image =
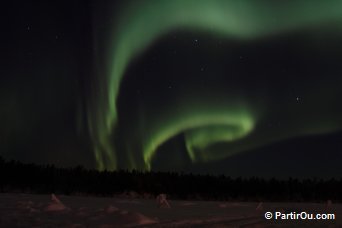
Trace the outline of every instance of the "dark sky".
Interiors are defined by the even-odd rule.
[[[1,38],[2,51],[1,56],[1,73],[0,94],[1,110],[0,114],[1,128],[0,134],[1,138],[1,155],[9,159],[18,159],[29,162],[65,164],[69,165],[79,163],[83,163],[93,166],[92,157],[86,145],[89,142],[80,142],[80,137],[88,134],[80,131],[84,126],[79,111],[83,109],[82,104],[86,98],[85,84],[91,74],[89,65],[92,57],[91,33],[89,7],[83,3],[78,2],[54,1],[48,2],[14,1],[4,5],[5,14],[3,21],[4,26]]]
[[[246,1],[241,5],[228,1],[211,1],[175,1],[171,3],[164,1],[105,1],[101,3],[86,1],[15,2],[6,4],[2,38],[0,93],[0,155],[5,158],[43,164],[52,163],[61,166],[81,165],[102,169],[129,168],[221,174],[237,176],[316,177],[341,177],[342,173],[339,163],[342,158],[342,76],[342,18],[336,9],[342,9],[337,0],[328,4],[314,1],[308,13],[304,0],[278,5],[264,0],[259,5]]]

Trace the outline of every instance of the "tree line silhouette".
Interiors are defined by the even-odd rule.
[[[323,202],[330,200],[337,202],[342,202],[342,179],[331,179],[327,180],[319,179],[300,179],[291,178],[284,180],[272,178],[273,179],[265,179],[256,177],[246,178],[233,178],[223,175],[216,176],[212,175],[197,175],[189,173],[163,172],[149,172],[133,170],[104,171],[92,170],[79,166],[72,168],[58,168],[53,165],[24,164],[18,161],[6,161],[0,157],[0,192],[19,192],[41,194],[53,193],[70,195],[71,194],[78,194],[102,196],[111,196],[121,194],[122,196],[139,197],[150,197],[152,198],[161,193],[166,193],[172,199],[211,200],[248,201],[270,201]]]

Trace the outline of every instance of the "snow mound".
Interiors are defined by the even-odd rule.
[[[120,216],[121,224],[127,224],[125,225],[129,227],[134,226],[132,227],[139,225],[146,225],[151,224],[159,222],[146,216],[140,213],[134,212],[128,212],[125,214],[121,214]]]
[[[139,225],[143,225],[150,224],[158,222],[157,221],[150,218],[142,214],[138,213],[136,213],[137,222]]]
[[[112,213],[119,211],[119,209],[118,208],[111,205],[109,206],[104,210],[109,214]]]
[[[196,203],[190,202],[185,202],[180,205],[185,206],[192,206],[196,205]]]
[[[113,227],[113,224],[109,221],[116,221],[116,224],[125,224],[122,226],[127,227],[132,227],[140,225],[144,225],[151,224],[159,222],[146,216],[138,212],[134,212],[118,208],[112,205],[110,205],[101,210],[97,210],[96,214],[89,219],[92,221],[107,221],[100,226],[101,227]]]
[[[51,212],[54,211],[61,211],[70,210],[53,194],[51,194],[51,201],[47,206],[45,209],[45,211]]]

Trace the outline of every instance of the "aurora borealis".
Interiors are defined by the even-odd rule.
[[[305,1],[250,1],[203,0],[143,1],[104,1],[100,3],[75,1],[70,7],[60,2],[56,10],[43,4],[31,9],[35,12],[50,12],[50,14],[40,13],[36,16],[26,13],[10,25],[12,37],[5,40],[10,44],[7,53],[24,53],[22,59],[12,56],[4,73],[11,76],[4,77],[1,98],[9,108],[2,112],[2,123],[13,122],[14,118],[22,120],[16,125],[6,125],[3,150],[5,156],[19,158],[23,155],[10,153],[14,138],[24,138],[33,150],[40,144],[38,138],[44,139],[44,148],[58,144],[61,151],[75,151],[72,159],[85,164],[93,163],[97,169],[139,169],[148,170],[174,166],[176,170],[191,170],[191,166],[210,172],[214,163],[257,151],[266,146],[315,135],[338,134],[342,131],[342,112],[341,101],[342,69],[340,65],[342,58],[342,1],[313,1],[309,4]],[[20,109],[31,110],[33,118],[17,113]],[[25,89],[19,89],[17,82],[23,79],[28,81]],[[21,63],[23,71],[14,68],[14,62]],[[51,132],[53,140],[45,139],[46,132]],[[53,41],[39,42],[49,36]],[[26,90],[28,95],[25,102],[22,93]],[[64,12],[65,18],[58,16],[59,11]],[[57,112],[53,107],[53,102],[59,107]],[[39,28],[40,32],[30,35]]]
[[[116,103],[121,81],[127,67],[133,59],[140,55],[160,37],[170,31],[177,29],[184,28],[189,31],[203,31],[227,38],[232,37],[239,40],[247,40],[251,43],[253,39],[260,39],[272,35],[285,33],[297,29],[311,27],[336,20],[342,20],[341,13],[342,3],[330,4],[307,5],[304,1],[288,3],[278,7],[267,1],[262,4],[251,1],[165,1],[150,1],[146,2],[132,3],[119,14],[114,31],[112,45],[113,49],[112,60],[109,70],[107,93],[104,98],[109,104],[98,108],[102,114],[100,120],[96,120],[95,125],[99,126],[97,133],[101,138],[111,134],[118,121]],[[180,111],[171,120],[163,119],[164,124],[160,123],[155,131],[151,134],[149,139],[143,139],[143,149],[145,165],[149,166],[152,155],[160,145],[172,137],[186,131],[186,143],[190,157],[196,161],[193,149],[198,144],[204,147],[210,144],[212,138],[214,143],[219,139],[226,141],[233,141],[248,134],[252,129],[256,121],[250,112],[242,113],[242,110],[223,104],[213,108],[202,108],[202,110]],[[106,142],[103,146],[102,154],[116,153],[112,147],[106,149]],[[219,109],[223,107],[227,107],[225,111]],[[309,12],[303,13],[300,8]],[[207,106],[201,102],[200,106]],[[166,124],[169,120],[173,124]],[[221,127],[209,127],[212,125]],[[104,166],[100,160],[100,166]]]

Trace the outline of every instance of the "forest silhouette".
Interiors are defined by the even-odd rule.
[[[0,192],[14,192],[40,194],[48,194],[52,193],[69,195],[122,196],[138,198],[155,198],[158,194],[163,193],[167,194],[169,198],[173,199],[194,200],[215,200],[238,201],[258,201],[281,202],[325,202],[328,200],[335,202],[342,202],[342,179],[298,179],[294,178],[282,179],[271,178],[267,179],[256,177],[244,178],[240,177],[236,178],[232,178],[224,175],[200,175],[189,173],[163,172],[149,172],[133,170],[102,171],[87,169],[81,166],[77,166],[72,168],[59,168],[52,165],[47,165],[27,164],[17,161],[7,161],[0,157]]]

